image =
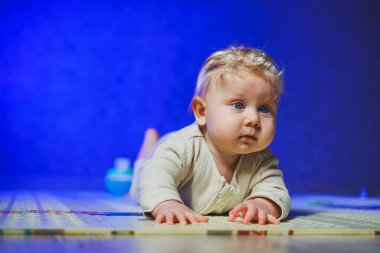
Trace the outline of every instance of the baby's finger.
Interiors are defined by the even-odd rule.
[[[227,217],[227,221],[231,222],[235,220],[236,218],[236,216],[232,214],[229,214],[228,219]]]
[[[198,224],[198,222],[193,212],[188,211],[184,214],[185,216],[187,221],[189,221],[189,223],[194,225]]]
[[[173,212],[169,211],[168,210],[165,214],[166,217],[165,218],[167,224],[174,224],[174,216]]]
[[[193,213],[198,222],[208,222],[209,218],[206,217],[202,215],[197,213]]]
[[[268,214],[267,217],[268,223],[275,224],[280,224],[280,221],[273,216],[272,214]]]
[[[258,214],[258,209],[254,206],[250,206],[252,207],[248,207],[248,209],[244,217],[244,223],[247,224],[251,222],[252,220],[252,219],[256,218]]]
[[[237,213],[243,210],[246,210],[248,208],[247,204],[243,202],[244,203],[240,203],[233,208],[230,212]]]
[[[237,205],[229,212],[229,216],[230,215],[232,214],[235,218],[238,217],[242,217],[242,215],[247,209],[247,204],[243,203],[241,203]]]
[[[261,209],[258,212],[258,223],[261,225],[265,225],[266,223],[267,217],[267,213]]]
[[[236,215],[232,214],[231,213],[227,219],[229,221],[233,221],[237,218],[239,217],[240,218],[244,218],[246,214],[246,212],[244,211],[239,211]]]
[[[227,219],[229,221],[234,221],[237,217],[241,217],[243,216],[242,211],[238,210],[234,212],[230,211],[229,215]]]
[[[164,222],[165,216],[163,213],[159,213],[159,215],[158,213],[155,219],[155,223],[157,224],[160,224]]]
[[[176,218],[180,224],[185,225],[187,224],[187,222],[184,212],[181,210],[175,210],[173,211],[174,215],[174,218]]]

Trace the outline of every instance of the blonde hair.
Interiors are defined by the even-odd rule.
[[[283,92],[283,70],[279,70],[275,61],[268,55],[264,51],[243,46],[233,46],[213,53],[204,63],[198,76],[196,88],[194,96],[205,97],[209,86],[212,81],[222,77],[226,73],[230,73],[239,70],[243,70],[262,75],[269,80],[272,86],[275,101],[278,102]]]

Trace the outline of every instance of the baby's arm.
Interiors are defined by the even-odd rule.
[[[175,135],[168,135],[160,140],[156,148],[149,158],[145,161],[140,177],[139,191],[140,193],[140,204],[144,212],[147,217],[154,218],[156,223],[163,223],[172,224],[176,223],[185,224],[196,224],[199,222],[208,222],[207,218],[197,213],[193,212],[190,208],[183,204],[178,188],[191,177],[190,165],[191,161],[188,157],[190,153],[186,149],[186,144],[182,138]]]
[[[244,223],[248,223],[253,220],[255,220],[260,224],[280,224],[279,220],[285,219],[289,212],[290,206],[290,198],[283,180],[282,172],[278,168],[278,159],[268,150],[266,150],[261,153],[262,156],[258,164],[258,168],[252,179],[252,188],[251,192],[245,201],[235,206],[230,212],[228,220],[232,221],[239,217],[244,218]]]
[[[189,223],[194,225],[199,223],[197,222],[208,222],[208,218],[200,214],[194,212],[189,208],[183,204],[178,201],[174,200],[168,200],[161,203],[155,207],[152,213],[153,217],[154,217],[157,224],[165,223],[169,224],[173,224],[177,222],[181,224],[185,224]]]
[[[238,217],[243,218],[245,224],[249,224],[252,220],[256,220],[261,226],[267,223],[272,224],[278,224],[281,222],[276,218],[279,218],[281,214],[281,210],[279,206],[269,199],[260,197],[255,197],[257,198],[249,199],[237,205],[229,212],[228,221],[234,221]]]

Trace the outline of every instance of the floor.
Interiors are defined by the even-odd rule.
[[[332,252],[380,252],[380,198],[358,198],[343,196],[319,195],[292,195],[292,209],[289,219],[279,225],[270,225],[262,226],[255,224],[228,223],[223,216],[210,216],[210,222],[201,226],[165,225],[157,225],[143,217],[137,203],[129,199],[113,197],[101,192],[0,192],[0,252],[63,252],[77,250],[83,252],[216,252]]]
[[[19,253],[30,252],[56,253],[67,252],[134,252],[149,253],[153,252],[160,253],[176,252],[181,253],[198,253],[203,252],[214,253],[234,252],[232,253],[257,252],[263,253],[268,252],[289,252],[293,253],[304,252],[312,253],[316,252],[321,253],[340,252],[344,253],[355,252],[374,252],[378,253],[380,248],[380,238],[373,236],[295,236],[291,237],[285,236],[192,236],[186,235],[176,236],[172,235],[170,236],[127,236],[97,237],[93,236],[79,237],[56,236],[50,237],[8,237],[0,238],[0,246],[1,252],[8,253],[15,252]]]

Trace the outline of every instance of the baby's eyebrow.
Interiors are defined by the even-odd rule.
[[[243,96],[247,95],[246,92],[238,90],[236,90],[229,93],[230,96],[240,96],[238,97]]]
[[[226,96],[226,99],[240,99],[244,97],[243,95],[239,94],[230,94]]]
[[[263,100],[265,102],[270,103],[274,102],[273,103],[276,101],[275,96],[276,95],[270,94],[266,94]]]

